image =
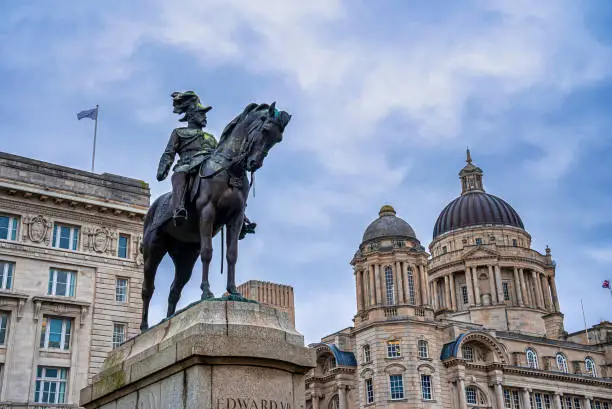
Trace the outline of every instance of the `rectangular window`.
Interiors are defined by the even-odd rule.
[[[72,320],[67,318],[54,318],[45,316],[42,323],[41,330],[40,348],[69,350],[70,346],[71,328]]]
[[[12,287],[13,275],[15,263],[4,261],[0,261],[0,289],[11,289]]]
[[[478,245],[482,245],[482,238],[476,238],[475,240],[475,244]]]
[[[471,362],[473,361],[473,348],[470,346],[463,346],[462,349],[463,358]]]
[[[419,358],[428,358],[428,345],[427,341],[423,340],[419,340],[418,343],[418,354]]]
[[[544,396],[543,394],[544,400],[544,405],[545,409],[551,409],[552,407],[552,400],[550,395],[546,394]]]
[[[603,409],[609,409],[609,404],[608,402],[604,402],[603,405]]]
[[[504,299],[505,301],[509,301],[511,298],[510,299],[510,294],[509,283],[507,282],[502,282],[502,287]]]
[[[602,409],[601,404],[601,402],[599,401],[594,401],[594,408],[597,409]]]
[[[442,246],[442,254],[446,254],[447,252],[447,246]]]
[[[542,396],[540,393],[536,393],[534,394],[535,400],[535,409],[543,409],[543,405]]]
[[[71,297],[75,296],[76,272],[52,268],[50,269],[48,287],[48,295],[63,296],[69,296]]]
[[[512,245],[513,247],[517,247],[517,239],[512,239]]]
[[[126,325],[124,324],[119,324],[115,323],[113,329],[113,349],[119,347],[124,341],[125,343],[126,333]]]
[[[469,303],[468,290],[467,286],[461,286],[461,290],[462,296],[463,304],[467,304]]]
[[[581,409],[581,399],[579,398],[574,398],[574,408],[577,409]]]
[[[405,398],[404,397],[403,382],[403,375],[390,375],[390,396],[391,400],[396,400]]]
[[[6,339],[8,320],[9,316],[7,312],[1,312],[0,315],[0,345],[5,345]]]
[[[37,403],[47,403],[58,404],[65,403],[66,397],[67,368],[57,368],[38,366],[37,373],[35,395],[34,401]]]
[[[78,247],[79,231],[79,227],[73,226],[64,225],[56,223],[53,230],[53,235],[52,246],[58,248],[73,250],[77,251]]]
[[[128,279],[124,278],[117,278],[116,281],[116,301],[124,303],[127,302],[128,286]]]
[[[122,234],[119,235],[118,246],[118,257],[123,258],[128,258],[129,240],[129,236]]]
[[[0,239],[6,240],[17,241],[17,232],[19,221],[19,217],[4,215],[0,215]]]
[[[520,403],[518,391],[514,390],[505,389],[503,390],[504,396],[504,405],[506,409],[520,409]]]
[[[366,404],[370,404],[374,402],[374,392],[373,383],[372,379],[366,379],[365,382],[366,403]]]
[[[422,399],[427,400],[432,400],[432,399],[431,376],[429,375],[421,374],[421,385]]]
[[[387,344],[387,357],[390,358],[396,358],[401,356],[400,347],[400,341],[396,340],[394,341],[388,341]]]
[[[412,269],[409,268],[407,272],[407,278],[408,288],[409,298],[410,304],[414,305],[416,304],[415,300],[415,296],[414,281]]]
[[[573,409],[572,400],[572,398],[568,396],[565,396],[565,409]]]
[[[386,300],[388,305],[392,305],[395,304],[394,293],[394,287],[393,272],[391,267],[387,266],[386,268],[385,266],[385,274],[386,296]]]

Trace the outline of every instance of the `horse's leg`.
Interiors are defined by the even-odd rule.
[[[168,300],[167,318],[175,313],[177,304],[180,298],[182,290],[191,277],[195,262],[200,252],[200,244],[184,243],[176,241],[169,247],[168,252],[174,263],[175,267],[175,277],[170,289]]]
[[[227,233],[226,242],[227,249],[226,252],[226,258],[228,267],[227,270],[227,286],[226,288],[229,294],[236,295],[240,295],[235,284],[235,270],[238,254],[238,242],[240,233],[243,223],[244,213],[242,212],[232,220],[227,226],[226,233]]]
[[[215,215],[215,206],[209,201],[202,209],[200,212],[200,236],[201,244],[200,253],[202,264],[202,281],[200,287],[202,291],[201,299],[207,299],[214,298],[214,294],[210,291],[209,274],[210,263],[212,259],[213,252],[212,241],[212,237]]]
[[[154,292],[154,283],[157,269],[167,251],[165,244],[166,244],[161,232],[158,230],[149,234],[152,236],[147,240],[143,242],[144,276],[141,295],[143,302],[142,319],[140,327],[141,331],[148,329],[148,314],[150,301]]]

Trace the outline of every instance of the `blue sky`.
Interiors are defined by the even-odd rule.
[[[612,33],[609,28],[612,6],[608,1],[508,0],[425,1],[297,0],[210,0],[102,2],[24,0],[0,3],[0,150],[82,169],[89,170],[93,124],[89,120],[76,121],[76,112],[100,104],[96,171],[132,176],[150,182],[153,198],[169,189],[169,183],[155,181],[157,163],[176,121],[169,96],[172,91],[194,89],[213,109],[209,114],[209,130],[216,134],[250,101],[273,102],[293,115],[282,144],[274,148],[256,179],[256,196],[249,199],[248,215],[259,224],[257,234],[240,243],[238,280],[259,279],[289,284],[295,287],[297,324],[308,342],[350,325],[355,309],[353,272],[349,264],[364,231],[382,204],[389,203],[413,226],[421,242],[428,246],[435,220],[442,207],[460,193],[458,175],[468,145],[475,161],[485,172],[485,189],[506,199],[519,213],[539,252],[549,245],[558,264],[557,280],[567,331],[583,328],[580,301],[582,297],[589,325],[611,317],[612,298],[600,285],[605,278],[612,278],[612,196],[611,185]],[[169,262],[162,264],[151,314],[160,319],[166,307],[167,287],[173,278]],[[182,305],[199,298],[199,281],[195,275],[185,291]],[[214,291],[221,292],[224,278],[214,273]],[[218,272],[219,249],[212,270]]]

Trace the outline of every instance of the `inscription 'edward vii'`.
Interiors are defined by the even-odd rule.
[[[215,409],[291,409],[291,405],[287,402],[278,402],[274,400],[268,400],[264,399],[258,400],[250,398],[217,398]]]

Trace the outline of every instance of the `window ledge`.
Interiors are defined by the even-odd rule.
[[[433,399],[422,399],[420,400],[424,403],[437,403],[437,400]]]
[[[399,399],[388,399],[389,404],[390,403],[402,402],[406,402],[409,400],[406,398],[403,398]]]
[[[433,358],[429,357],[418,357],[419,360],[433,362]]]
[[[390,360],[388,361],[397,360],[403,360],[404,358],[404,356],[394,357],[387,357],[389,356],[385,357],[385,360]]]
[[[38,321],[40,317],[41,309],[43,309],[47,312],[58,314],[63,314],[67,313],[76,314],[80,314],[80,327],[84,326],[85,322],[85,317],[92,303],[76,300],[70,297],[52,296],[36,296],[31,298],[35,305],[35,309],[33,317],[34,321]]]
[[[23,317],[22,309],[26,302],[29,297],[27,294],[15,292],[11,290],[1,289],[0,292],[0,304],[4,306],[16,307],[16,315],[19,320]]]

